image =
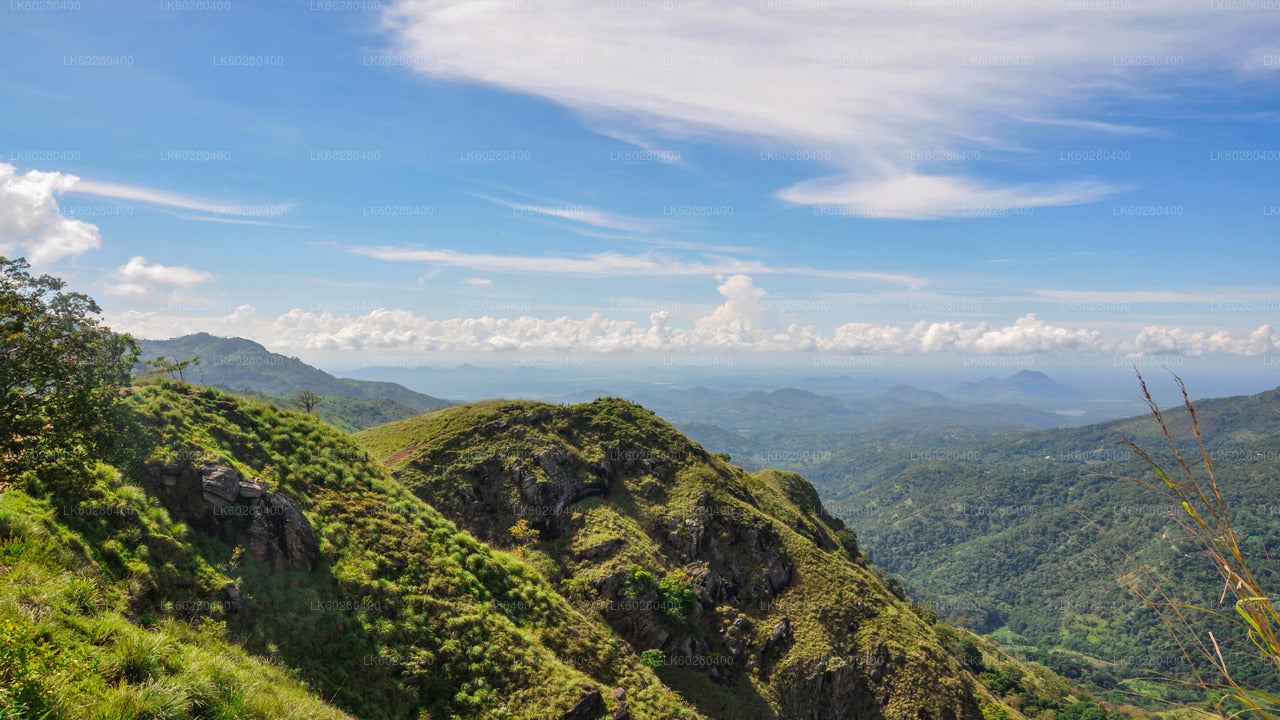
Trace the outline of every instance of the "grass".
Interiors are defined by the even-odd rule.
[[[1248,637],[1251,653],[1280,677],[1280,619],[1269,593],[1252,571],[1223,496],[1218,477],[1203,440],[1199,417],[1181,378],[1175,377],[1181,390],[1202,470],[1193,469],[1194,455],[1184,454],[1174,439],[1170,425],[1149,392],[1145,380],[1139,375],[1143,395],[1173,456],[1172,469],[1134,442],[1125,442],[1149,467],[1160,483],[1138,478],[1124,478],[1159,494],[1184,511],[1177,518],[1179,526],[1219,572],[1223,583],[1221,597],[1234,596],[1236,617],[1209,608],[1172,599],[1141,564],[1131,563],[1136,574],[1155,589],[1146,591],[1137,581],[1128,585],[1156,612],[1191,668],[1191,679],[1169,678],[1175,682],[1202,691],[1220,716],[1249,715],[1264,720],[1280,717],[1280,697],[1260,685],[1238,679],[1236,663],[1240,662],[1238,652],[1228,661],[1223,651],[1224,640],[1192,619],[1197,615],[1207,615],[1229,624]]]

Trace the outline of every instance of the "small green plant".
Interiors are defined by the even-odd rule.
[[[641,652],[641,663],[647,667],[656,669],[665,665],[666,661],[665,653],[659,649],[651,649]]]
[[[1006,708],[994,703],[988,703],[982,706],[982,713],[984,720],[1012,720]]]
[[[518,550],[523,551],[537,540],[538,531],[529,524],[527,519],[521,518],[508,530]]]

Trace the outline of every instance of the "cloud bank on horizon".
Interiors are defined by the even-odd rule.
[[[533,317],[429,319],[405,310],[378,309],[361,316],[315,313],[296,308],[273,319],[260,319],[252,306],[242,305],[229,315],[198,320],[130,310],[107,319],[114,328],[147,337],[166,338],[200,331],[248,337],[276,350],[311,352],[435,352],[458,353],[542,352],[614,355],[630,353],[780,353],[817,352],[862,355],[927,355],[951,352],[981,354],[1049,354],[1071,352],[1099,352],[1134,356],[1223,354],[1253,356],[1280,351],[1280,335],[1268,324],[1249,332],[1191,331],[1176,327],[1148,326],[1134,336],[1053,325],[1030,313],[1003,327],[985,323],[920,321],[909,327],[848,322],[828,334],[794,323],[777,327],[777,317],[761,303],[767,293],[745,275],[733,275],[716,287],[725,302],[687,328],[673,327],[669,311],[651,312],[648,324],[609,318],[598,312],[582,319],[564,317],[548,320]]]

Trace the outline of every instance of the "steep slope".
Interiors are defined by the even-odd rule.
[[[219,622],[195,624],[163,616],[136,617],[133,602],[152,576],[147,560],[151,552],[167,554],[166,562],[186,564],[171,551],[185,539],[186,530],[149,504],[111,468],[101,468],[99,481],[87,503],[57,506],[15,488],[0,492],[0,716],[10,720],[164,717],[179,720],[234,717],[256,720],[350,720],[350,716],[323,702],[287,671],[266,659],[255,657],[228,640]]]
[[[1174,464],[1155,420],[1146,416],[1082,427],[1023,434],[996,441],[968,443],[886,475],[868,491],[852,495],[836,509],[855,525],[862,541],[876,561],[901,574],[912,585],[951,608],[944,614],[984,631],[996,631],[1069,676],[1095,680],[1095,687],[1111,688],[1117,680],[1187,669],[1184,660],[1153,613],[1122,589],[1118,576],[1133,572],[1121,550],[1151,570],[1156,581],[1180,599],[1217,610],[1222,586],[1214,567],[1187,542],[1175,520],[1181,509],[1161,503],[1158,495],[1115,476],[1154,478],[1144,463],[1123,448],[1106,444],[1130,439],[1147,448],[1169,468]],[[1280,476],[1280,389],[1256,395],[1200,401],[1197,406],[1202,432],[1244,549],[1262,575],[1271,578],[1280,544],[1275,478]],[[1275,673],[1252,660],[1248,642],[1236,632],[1211,626],[1240,675],[1274,686]],[[1188,414],[1180,410],[1167,415],[1183,454],[1198,461]],[[1155,695],[1190,698],[1168,688],[1151,690]]]
[[[222,338],[204,332],[166,340],[141,340],[141,360],[149,360],[162,355],[170,360],[199,358],[201,363],[186,370],[185,380],[226,390],[263,394],[278,402],[307,389],[326,398],[316,410],[322,417],[346,429],[360,429],[448,406],[450,401],[416,392],[395,383],[336,377],[294,358],[271,352],[258,343],[242,338]]]
[[[767,471],[749,474],[714,457],[643,408],[614,398],[569,407],[530,402],[494,401],[452,408],[359,433],[355,440],[390,468],[406,487],[483,540],[501,546],[524,545],[524,555],[570,598],[612,627],[657,668],[660,677],[710,716],[728,718],[976,718],[993,696],[948,649],[933,628],[887,588],[853,551],[853,536],[824,511],[812,487],[796,474]]]
[[[633,718],[696,718],[701,716],[660,682],[613,630],[569,605],[528,564],[476,541],[405,490],[343,434],[313,418],[256,401],[167,381],[133,390],[118,428],[123,472],[103,467],[103,479],[83,494],[57,500],[56,525],[81,535],[71,567],[96,564],[112,582],[117,606],[152,635],[123,630],[131,642],[147,644],[152,636],[188,638],[197,628],[225,626],[225,638],[236,640],[260,660],[244,660],[243,673],[253,675],[257,666],[279,667],[256,682],[291,674],[339,708],[360,718],[579,718],[610,712]],[[135,693],[151,693],[166,674],[150,664],[182,674],[182,654],[141,650],[125,657],[141,656],[144,669],[115,672],[108,663],[96,672],[110,682],[123,676]],[[215,715],[191,694],[169,698],[194,717],[241,717],[235,711]],[[93,645],[102,637],[96,619],[82,631]],[[188,717],[128,712],[98,717]],[[234,691],[234,677],[205,679]],[[78,710],[51,717],[85,718]],[[226,663],[249,657],[237,650]],[[291,698],[286,684],[277,698]]]

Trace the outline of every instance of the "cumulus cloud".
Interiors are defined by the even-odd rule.
[[[157,284],[185,288],[205,283],[213,279],[212,274],[183,266],[168,266],[151,262],[142,256],[135,256],[112,273],[113,280],[105,286],[105,292],[110,295],[140,297],[148,295]]]
[[[726,302],[708,315],[695,321],[698,329],[722,329],[730,331],[747,332],[761,328],[763,313],[760,300],[767,293],[762,289],[755,287],[751,278],[745,275],[736,274],[717,287],[717,291],[726,298]]]
[[[9,256],[25,256],[32,264],[44,264],[66,257],[76,256],[99,247],[101,240],[99,229],[95,225],[65,217],[59,208],[56,197],[79,183],[78,176],[54,172],[43,172],[32,170],[20,174],[12,164],[0,163],[0,253]]]
[[[547,0],[537,3],[477,3],[470,0],[394,0],[382,16],[397,52],[432,57],[416,69],[437,78],[478,83],[545,98],[583,113],[590,126],[614,137],[723,138],[817,151],[839,174],[834,180],[802,182],[779,191],[785,201],[875,208],[882,217],[923,218],[955,216],[968,205],[1035,206],[1089,202],[1120,188],[1078,177],[1046,177],[1036,185],[1005,185],[962,174],[938,150],[1033,148],[1047,131],[1140,135],[1152,131],[1103,114],[1106,101],[1118,95],[1168,98],[1195,91],[1190,74],[1243,83],[1264,72],[1254,60],[1269,50],[1280,29],[1280,14],[1214,11],[1201,0],[1132,0],[1120,12],[1065,11],[1056,4],[1006,0],[948,4],[833,1],[829,3],[747,3],[681,2],[659,7],[578,0]],[[1177,72],[1121,61],[1124,57],[1177,57]],[[918,197],[896,195],[900,187],[922,192]]]
[[[221,316],[188,316],[168,315],[153,311],[127,311],[119,313],[108,313],[105,317],[107,324],[117,331],[130,333],[138,337],[157,339],[166,339],[198,332],[206,332],[221,336],[238,336],[258,340],[272,347],[288,348],[293,346],[264,334],[265,324],[258,319],[255,308],[246,304],[238,307],[231,313]]]
[[[686,328],[673,325],[669,312],[653,312],[646,322],[613,319],[596,312],[584,318],[486,317],[431,319],[406,310],[378,309],[360,316],[292,310],[273,319],[258,318],[252,307],[244,305],[229,315],[200,318],[167,317],[156,313],[128,312],[109,319],[114,328],[148,337],[164,337],[196,331],[246,335],[278,350],[304,353],[343,351],[410,351],[476,353],[509,351],[594,353],[697,352],[822,352],[856,354],[931,355],[945,353],[998,354],[1046,354],[1084,352],[1199,355],[1209,353],[1256,355],[1280,350],[1280,338],[1269,325],[1245,333],[1188,331],[1177,327],[1148,327],[1131,337],[1051,324],[1030,313],[1007,324],[920,321],[909,327],[848,322],[828,332],[797,324],[777,327],[778,318],[761,307],[765,292],[747,275],[733,275],[717,286],[725,302]]]

